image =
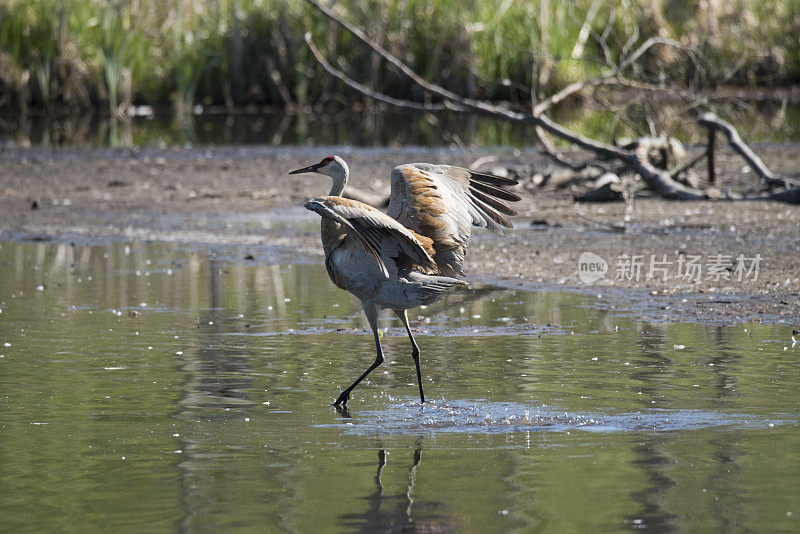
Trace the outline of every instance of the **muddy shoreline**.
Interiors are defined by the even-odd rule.
[[[485,154],[511,155],[502,151],[412,148],[218,147],[179,149],[4,149],[0,154],[0,240],[72,242],[80,245],[119,240],[163,241],[211,248],[233,260],[261,262],[321,261],[317,217],[301,207],[305,199],[328,191],[327,178],[311,176],[287,177],[288,170],[315,162],[327,153],[339,153],[350,163],[353,186],[379,196],[388,192],[388,171],[393,165],[417,160],[465,165]],[[609,308],[655,320],[689,320],[727,324],[748,321],[800,325],[800,207],[768,202],[675,202],[652,198],[639,198],[629,212],[622,203],[580,205],[576,210],[570,189],[525,193],[515,223],[516,229],[501,237],[477,231],[467,260],[470,281],[530,289],[551,288],[602,295]],[[792,172],[800,161],[800,146],[768,145],[755,147],[775,173]],[[607,262],[605,277],[587,284],[578,273],[578,259],[588,251]],[[720,160],[729,180],[741,180],[743,164],[733,154],[723,153]],[[614,232],[605,223],[618,223],[625,220],[627,232]],[[537,167],[550,165],[531,154],[521,154]],[[685,272],[688,260],[702,271]]]

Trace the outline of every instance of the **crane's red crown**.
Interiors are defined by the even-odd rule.
[[[327,156],[329,157],[325,157],[320,163],[320,166],[324,166],[328,164],[334,160],[334,157],[332,156]]]

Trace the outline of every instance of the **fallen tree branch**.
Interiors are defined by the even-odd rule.
[[[538,124],[544,129],[581,147],[598,152],[607,157],[619,157],[621,153],[616,147],[586,138],[580,136],[555,123],[543,114],[537,115],[516,112],[512,110],[486,102],[458,95],[434,83],[426,81],[403,62],[379,45],[371,41],[363,32],[340,17],[330,9],[321,5],[315,0],[305,0],[308,4],[317,9],[332,21],[340,25],[355,37],[383,58],[421,88],[456,105],[455,111],[471,111],[488,114],[514,122],[525,122]],[[355,87],[359,82],[352,81],[351,87]],[[628,153],[627,157],[632,158],[634,154]],[[339,73],[343,77],[347,77],[343,73]]]
[[[634,171],[640,175],[650,189],[657,192],[666,198],[681,200],[701,200],[710,198],[706,192],[682,184],[672,179],[671,174],[667,171],[656,168],[650,161],[648,155],[652,145],[646,140],[640,140],[637,144],[635,151],[636,156],[632,166]]]
[[[648,153],[651,147],[646,143],[638,143],[634,151],[625,150],[580,136],[552,121],[545,114],[535,118],[537,122],[541,122],[542,127],[582,148],[593,151],[605,157],[618,159],[643,178],[648,187],[666,198],[682,200],[700,200],[709,198],[705,192],[686,186],[672,179],[668,172],[657,168],[649,162]]]
[[[645,83],[634,81],[614,73],[607,73],[588,80],[578,81],[568,85],[536,104],[533,109],[533,114],[537,115],[545,112],[556,105],[581,92],[588,89],[613,86],[617,87],[634,89],[638,91],[657,92],[662,92],[682,98],[687,98],[687,95],[677,89],[664,86]]]
[[[316,47],[311,38],[311,33],[307,32],[304,37],[307,44],[310,50],[323,69],[331,75],[355,90],[372,99],[386,103],[399,108],[418,111],[441,111],[445,109],[453,109],[450,107],[446,107],[442,104],[424,104],[391,97],[379,92],[372,90],[350,78],[329,64]]]
[[[713,113],[705,113],[698,120],[698,124],[709,129],[710,131],[709,135],[713,135],[713,131],[719,131],[725,134],[731,147],[743,157],[769,187],[783,187],[788,189],[790,185],[786,179],[778,178],[771,172],[756,153],[745,144],[736,130],[731,124],[719,118]],[[713,156],[709,152],[709,169],[713,169]],[[710,150],[713,145],[709,143]]]
[[[614,146],[581,136],[556,123],[544,114],[537,115],[520,113],[488,103],[463,97],[423,79],[400,60],[372,41],[357,28],[340,18],[331,10],[324,7],[314,0],[304,0],[309,4],[318,9],[330,19],[343,27],[422,88],[453,103],[461,108],[492,115],[515,122],[526,122],[533,123],[545,130],[581,148],[592,151],[605,158],[619,159],[642,176],[648,186],[667,198],[684,199],[696,199],[707,198],[703,192],[689,188],[675,181],[665,172],[655,168],[647,162],[641,162],[637,151],[624,150]],[[368,96],[373,92],[329,65],[329,69],[335,71],[337,78],[350,80],[349,86]],[[636,52],[641,53],[647,48],[643,44]]]
[[[533,108],[533,116],[540,115],[554,106],[575,94],[580,92],[589,87],[594,87],[611,82],[611,76],[609,75],[572,83],[538,103]]]
[[[430,93],[461,105],[474,111],[493,113],[504,111],[509,114],[506,118],[519,121],[524,115],[473,99],[466,99],[431,82],[425,80],[403,62],[367,37],[361,30],[340,17],[329,8],[322,5],[315,0],[304,0],[310,5],[319,11],[332,21],[342,27],[384,59],[412,81]]]
[[[776,200],[786,202],[792,204],[800,204],[800,187],[796,187],[794,188],[777,192],[770,194],[767,198],[771,200]]]
[[[575,164],[566,159],[563,155],[556,151],[555,147],[547,134],[539,124],[534,127],[537,136],[541,144],[541,152],[560,166],[566,167],[575,172],[579,172],[587,167],[583,164]]]
[[[547,137],[547,133],[545,133],[541,126],[536,125],[535,130],[541,142],[540,152],[550,159],[559,166],[565,167],[574,172],[578,173],[583,171],[590,167],[595,167],[603,171],[608,170],[599,162],[590,160],[579,163],[574,163],[570,161],[562,154],[556,151],[554,146]]]
[[[628,168],[639,175],[649,188],[666,198],[684,200],[699,200],[711,198],[733,200],[756,198],[772,198],[772,195],[754,197],[736,194],[726,190],[716,191],[712,194],[698,189],[686,186],[674,180],[668,171],[656,168],[648,159],[649,146],[646,141],[638,142],[633,149],[624,149],[582,136],[553,121],[545,113],[523,113],[472,98],[463,97],[423,78],[398,58],[370,39],[360,30],[340,17],[331,9],[323,6],[315,0],[304,0],[310,5],[341,26],[413,82],[429,93],[443,99],[443,105],[455,111],[471,111],[485,114],[513,122],[531,123],[540,128],[583,149],[593,152],[602,158],[619,160]],[[394,99],[378,92],[370,90],[328,64],[317,50],[314,55],[327,71],[354,89],[369,97],[389,103]],[[652,46],[662,44],[684,48],[680,43],[654,36],[644,42],[613,71],[615,75],[634,62]],[[769,174],[761,176],[767,181],[779,182],[785,186],[785,181],[775,179],[757,156],[751,150],[748,161],[756,168],[756,161],[762,165],[756,170],[761,173],[766,169]],[[732,145],[738,136],[733,128],[728,132],[725,128],[726,122],[707,123],[719,128],[728,135]],[[786,198],[795,198],[799,195],[785,194],[790,192],[783,192]],[[312,46],[311,38],[307,36],[307,42]]]
[[[696,165],[706,157],[706,152],[702,152],[690,160],[676,168],[670,170],[670,177],[675,178],[682,173],[690,169]]]

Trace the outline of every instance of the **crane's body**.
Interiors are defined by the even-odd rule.
[[[412,344],[412,356],[415,362],[421,402],[424,402],[418,349],[407,320],[406,309],[436,302],[452,289],[465,283],[457,277],[465,275],[463,265],[472,226],[483,226],[497,233],[512,225],[503,215],[516,215],[514,211],[501,201],[520,201],[518,196],[505,190],[502,186],[515,185],[516,181],[445,165],[413,164],[398,166],[392,172],[390,201],[386,214],[365,203],[341,197],[350,171],[339,156],[328,156],[318,164],[289,173],[315,172],[331,176],[333,183],[330,194],[307,201],[305,207],[322,215],[321,234],[327,271],[334,284],[359,298],[375,338],[377,356],[372,366],[338,397],[334,405],[346,405],[351,390],[384,360],[377,327],[378,314],[385,309],[392,309],[404,324]]]

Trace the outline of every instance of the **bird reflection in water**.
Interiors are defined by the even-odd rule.
[[[382,479],[383,470],[387,463],[388,452],[384,449],[378,450],[378,462],[373,493],[365,498],[369,504],[365,512],[343,514],[342,518],[346,526],[360,532],[411,533],[442,533],[455,532],[455,526],[447,522],[441,517],[431,517],[431,510],[439,507],[438,503],[427,502],[417,503],[414,496],[416,485],[417,469],[421,461],[421,447],[414,449],[412,463],[408,473],[408,484],[404,493],[389,495],[385,494]],[[425,520],[414,516],[420,515],[420,508],[424,509]]]

